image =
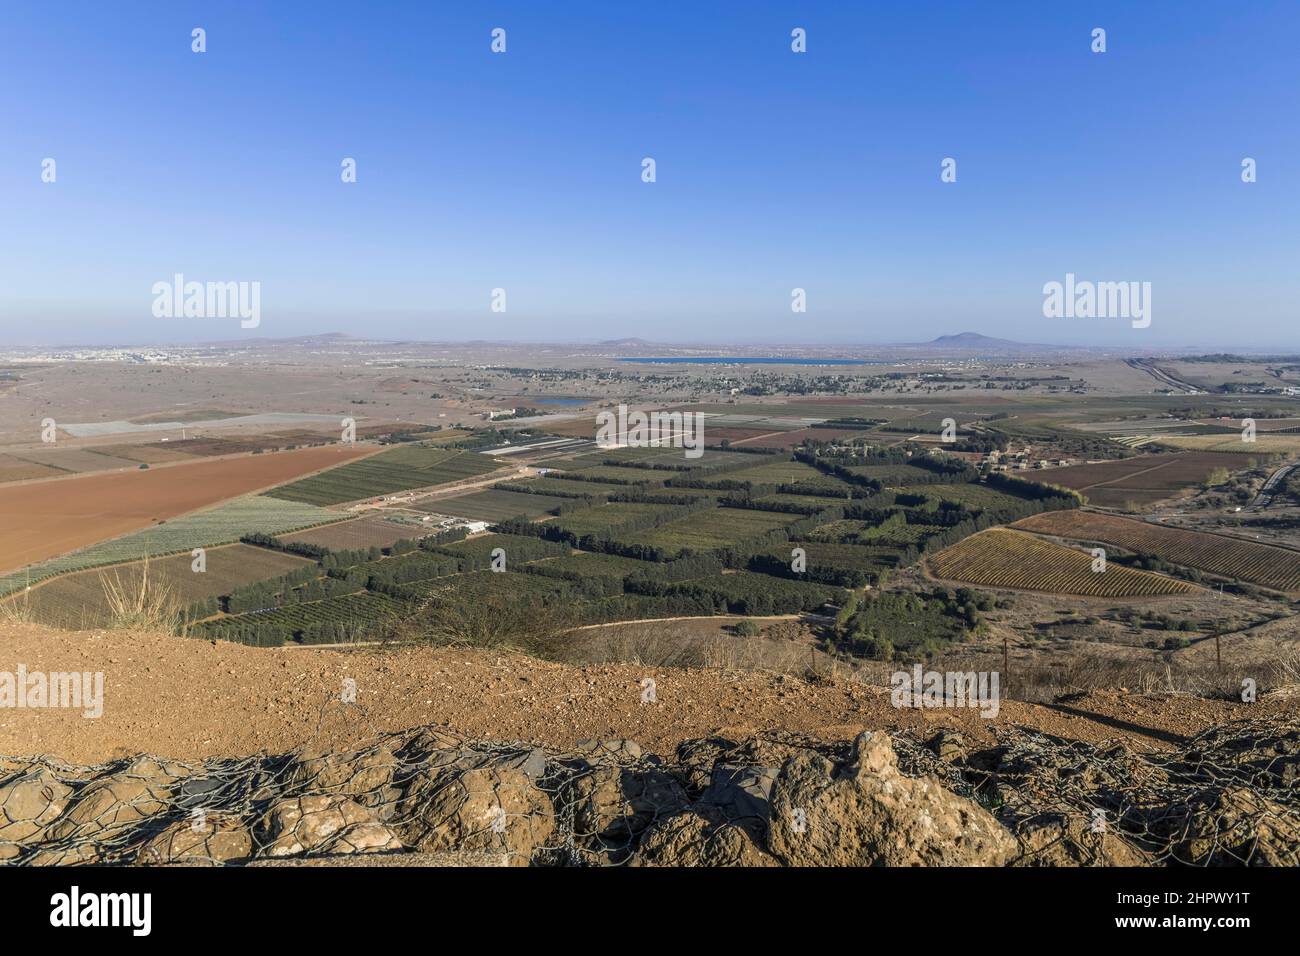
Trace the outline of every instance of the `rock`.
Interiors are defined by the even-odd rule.
[[[47,826],[59,817],[66,807],[73,790],[63,783],[46,767],[35,766],[6,781],[0,788],[0,857],[11,858],[18,855],[20,848],[6,846],[40,838]]]
[[[676,750],[676,762],[681,770],[686,790],[692,795],[699,795],[711,784],[714,765],[738,746],[735,742],[722,737],[712,737],[681,742]]]
[[[378,849],[399,849],[402,845],[396,835],[379,821],[373,810],[340,795],[317,794],[281,800],[272,806],[262,818],[259,830],[270,843],[259,851],[258,856],[269,857],[295,856],[305,853],[339,853],[372,852]]]
[[[605,740],[579,740],[576,744],[574,749],[577,754],[592,760],[612,759],[618,762],[633,762],[639,760],[642,756],[642,750],[636,742],[624,739],[609,739]]]
[[[54,840],[107,836],[116,831],[135,824],[142,819],[166,810],[169,793],[163,783],[175,778],[161,777],[156,781],[134,778],[120,772],[95,780],[79,793],[75,802],[68,811],[48,828],[48,837]]]
[[[660,820],[647,829],[631,862],[633,866],[709,867],[767,867],[780,865],[777,860],[762,849],[756,827],[728,821],[714,808],[705,807],[691,810]]]
[[[43,849],[24,860],[26,865],[39,867],[91,865],[103,862],[100,844],[88,842],[70,847],[63,848]]]
[[[1066,817],[1061,814],[1052,814],[1022,823],[1015,831],[1021,845],[1021,854],[1011,862],[1013,866],[1040,866],[1063,867],[1098,866],[1149,866],[1152,862],[1143,852],[1118,834],[1110,832],[1094,833],[1090,822],[1081,817]]]
[[[1249,865],[1254,866],[1300,867],[1300,823],[1294,809],[1265,798],[1242,787],[1233,787],[1220,792],[1192,810],[1187,821],[1186,836],[1172,853],[1176,861],[1196,866]]]
[[[382,818],[390,817],[400,796],[400,790],[392,784],[400,762],[386,746],[358,754],[324,753],[304,754],[295,760],[288,773],[288,788],[292,790],[304,790],[314,793],[338,794],[377,810]]]
[[[224,815],[210,814],[205,817],[202,829],[196,830],[188,819],[174,822],[147,842],[137,855],[136,864],[157,865],[181,863],[208,863],[214,865],[244,861],[253,856],[254,843],[251,833],[239,818]]]
[[[757,820],[765,830],[769,814],[769,796],[773,785],[779,773],[779,769],[774,767],[737,766],[728,764],[720,764],[714,768],[711,784],[701,796],[698,803],[717,808],[724,818],[731,821]]]
[[[944,789],[932,778],[907,778],[899,772],[888,734],[864,732],[854,740],[848,762],[840,767],[815,752],[799,753],[784,764],[772,789],[768,847],[789,865],[854,866],[887,865],[1001,866],[1016,855],[1017,845],[1010,833],[978,804]]]
[[[653,768],[639,769],[602,764],[592,767],[577,778],[573,785],[575,809],[574,829],[576,838],[595,837],[608,843],[617,843],[630,840],[653,822],[686,809],[690,803],[680,783],[671,774]]]
[[[939,730],[925,745],[942,760],[949,761],[958,761],[964,759],[969,749],[968,745],[963,735],[955,731],[949,730]]]
[[[406,843],[422,851],[459,850],[508,851],[512,865],[529,865],[536,851],[545,847],[556,828],[555,810],[550,798],[535,782],[546,764],[541,750],[510,754],[465,753],[449,766],[427,768],[417,773],[408,784],[399,810],[400,834]]]

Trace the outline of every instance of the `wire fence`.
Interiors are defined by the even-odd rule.
[[[710,738],[682,743],[671,760],[648,755],[628,741],[590,741],[568,750],[466,740],[438,727],[376,735],[356,748],[185,762],[143,756],[95,766],[74,766],[49,758],[0,758],[0,863],[14,865],[183,863],[217,865],[418,851],[453,864],[582,866],[771,860],[766,840],[771,793],[789,756],[808,749],[842,766],[851,747],[777,731],[738,741]],[[948,791],[982,805],[1017,838],[1020,865],[1300,865],[1300,723],[1243,721],[1213,728],[1171,751],[1141,752],[1128,743],[1087,744],[1020,728],[997,730],[995,745],[972,745],[949,731],[927,739],[906,731],[890,735],[900,771],[907,777],[935,777]],[[727,857],[707,852],[742,832],[758,856]],[[704,821],[695,831],[675,826],[687,818]],[[686,853],[678,840],[697,843]]]

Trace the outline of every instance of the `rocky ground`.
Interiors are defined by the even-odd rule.
[[[154,634],[57,631],[10,623],[0,628],[0,672],[103,672],[103,714],[93,718],[71,709],[1,709],[0,766],[0,862],[24,865],[92,863],[275,865],[336,865],[365,857],[391,864],[516,865],[1138,865],[1167,863],[1300,865],[1300,712],[1294,698],[1265,699],[1251,705],[1179,695],[1078,694],[1046,706],[1004,701],[995,720],[971,710],[898,710],[883,689],[848,680],[806,680],[757,672],[605,664],[576,667],[492,652],[423,648],[270,650]],[[355,682],[356,701],[344,701],[345,678]]]
[[[100,863],[223,865],[336,862],[371,855],[393,861],[418,853],[420,862],[460,865],[855,866],[1300,865],[1300,720],[1283,723],[1239,722],[1210,730],[1176,752],[1145,753],[1121,744],[1098,747],[1020,730],[998,731],[994,746],[978,746],[956,732],[941,731],[924,740],[912,732],[865,731],[849,742],[825,742],[782,731],[735,740],[718,736],[682,742],[668,760],[653,757],[628,740],[583,741],[568,750],[483,743],[429,727],[383,736],[347,752],[315,751],[187,763],[142,756],[99,767],[72,766],[49,760],[0,759],[0,861],[24,866]]]

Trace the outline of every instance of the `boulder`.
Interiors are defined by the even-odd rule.
[[[600,763],[580,773],[572,785],[575,808],[574,831],[578,838],[595,837],[608,843],[628,841],[656,820],[683,811],[690,804],[682,786],[671,774],[654,768],[641,769]]]
[[[396,835],[380,822],[373,810],[340,795],[317,794],[281,800],[268,809],[260,822],[259,831],[267,842],[257,855],[264,857],[280,857],[300,855],[304,853],[330,854],[368,852],[400,849],[402,844]]]
[[[467,751],[449,765],[429,767],[417,772],[408,783],[398,813],[400,834],[407,844],[423,851],[476,850],[509,853],[512,865],[529,865],[536,851],[545,847],[556,829],[555,808],[549,796],[536,784],[546,767],[545,753],[538,750],[502,754]]]
[[[1016,835],[1021,845],[1020,855],[1011,862],[1013,866],[1079,867],[1084,866],[1148,866],[1152,863],[1145,854],[1121,835],[1111,832],[1093,832],[1090,819],[1053,813],[1024,822],[1016,828]]]
[[[48,828],[47,835],[54,840],[74,838],[107,838],[115,832],[138,823],[142,819],[162,812],[167,808],[169,797],[167,786],[173,778],[144,779],[116,773],[94,780],[78,794],[75,803]]]
[[[61,782],[48,768],[33,766],[0,784],[0,859],[11,858],[19,854],[18,844],[39,839],[47,826],[63,814],[73,789]]]
[[[701,807],[658,821],[645,831],[638,849],[631,861],[632,866],[711,867],[762,867],[779,866],[780,862],[762,849],[755,827],[727,821],[713,809]]]
[[[1253,866],[1300,867],[1300,819],[1293,808],[1274,802],[1243,787],[1234,787],[1220,791],[1192,810],[1188,817],[1184,839],[1174,848],[1173,855],[1178,862],[1198,866],[1249,865]]]
[[[316,752],[300,755],[289,768],[287,779],[288,790],[341,795],[377,810],[382,818],[387,819],[392,813],[400,796],[400,790],[392,784],[400,762],[386,746],[357,754]]]
[[[728,821],[754,820],[765,829],[769,815],[769,799],[772,787],[779,773],[779,769],[775,767],[753,766],[740,766],[729,764],[719,764],[714,768],[710,785],[700,797],[699,804],[715,808]]]
[[[248,860],[253,855],[254,843],[252,835],[239,818],[223,815],[210,814],[204,819],[202,828],[196,830],[189,820],[176,821],[152,838],[141,849],[136,859],[136,864],[153,865],[184,863],[205,863],[217,865]]]
[[[981,806],[944,788],[934,778],[910,778],[900,774],[889,736],[882,732],[865,732],[854,740],[848,762],[840,766],[812,751],[800,753],[785,762],[772,789],[768,847],[789,865],[850,866],[887,865],[1001,866],[1016,855],[1018,845],[1010,833]]]

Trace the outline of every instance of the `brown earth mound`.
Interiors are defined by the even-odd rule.
[[[1146,747],[1173,747],[1214,724],[1241,718],[1280,719],[1300,712],[1300,702],[1265,698],[1254,704],[1203,700],[1184,695],[1082,694],[1050,707],[1004,700],[995,720],[970,709],[896,709],[886,689],[838,679],[810,682],[761,672],[655,667],[630,664],[564,665],[498,652],[414,647],[346,650],[301,648],[267,649],[174,636],[116,631],[63,632],[35,626],[0,624],[0,672],[103,672],[103,716],[89,719],[74,709],[0,709],[0,753],[50,754],[69,761],[96,762],[146,751],[181,760],[291,750],[305,744],[333,748],[350,746],[375,734],[436,723],[479,740],[525,740],[565,748],[583,739],[631,738],[653,753],[670,754],[682,741],[718,733],[741,737],[774,727],[831,740],[849,738],[864,729],[908,730],[928,734],[951,727],[975,742],[992,742],[994,730],[1017,724],[1069,739],[1097,742],[1119,735]],[[340,708],[345,678],[355,681],[356,704]],[[645,701],[648,678],[654,681],[654,701]]]

